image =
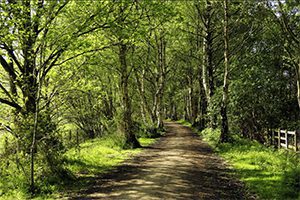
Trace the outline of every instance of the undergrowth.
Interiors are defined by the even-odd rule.
[[[79,174],[81,177],[86,175],[90,176],[99,173],[103,173],[109,170],[131,156],[137,154],[142,150],[140,148],[136,149],[129,149],[123,150],[120,146],[116,145],[114,140],[109,137],[104,138],[96,139],[84,143],[80,145],[80,149],[73,148],[66,153],[66,158],[65,163],[67,168],[75,174]],[[139,142],[140,142],[142,146],[147,146],[153,143],[156,139],[144,138],[139,138]]]
[[[199,133],[198,133],[204,141],[210,144],[212,148],[234,168],[233,172],[245,183],[250,192],[255,193],[261,199],[300,199],[300,169],[299,154],[285,150],[279,150],[265,146],[255,141],[252,141],[235,136],[233,137],[235,142],[222,144],[218,144],[220,135],[220,129],[206,129]]]
[[[80,148],[72,148],[65,153],[63,161],[64,162],[64,166],[74,177],[74,179],[66,180],[59,180],[55,177],[47,177],[46,181],[41,181],[39,186],[40,190],[39,194],[33,198],[30,197],[25,186],[26,180],[26,176],[18,176],[19,172],[15,173],[17,169],[16,166],[11,166],[6,170],[10,170],[7,177],[0,177],[0,199],[6,200],[19,199],[33,199],[37,200],[42,199],[61,199],[65,189],[71,190],[75,190],[89,183],[95,175],[107,172],[121,164],[126,159],[140,152],[143,149],[133,149],[125,150],[121,148],[120,141],[114,136],[106,136],[106,137],[90,140],[80,144]],[[154,143],[157,139],[149,138],[140,138],[138,139],[142,146],[148,146]],[[13,176],[14,173],[17,176]]]

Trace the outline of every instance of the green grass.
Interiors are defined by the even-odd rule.
[[[187,121],[183,119],[181,119],[177,121],[176,122],[188,127],[192,127],[191,123],[190,123]]]
[[[33,199],[37,200],[44,199],[61,199],[65,190],[71,190],[75,191],[81,187],[88,186],[93,179],[94,176],[108,172],[118,166],[125,160],[142,151],[142,148],[123,150],[118,144],[115,137],[105,137],[87,141],[81,144],[79,149],[73,148],[69,150],[65,153],[64,166],[75,175],[76,179],[60,183],[54,178],[51,184],[47,183],[41,187],[42,193]],[[8,184],[5,180],[0,177],[0,199],[6,200],[19,199],[27,199],[31,198],[24,188],[20,187],[5,193],[1,195],[1,189]],[[144,138],[139,138],[139,141],[143,147],[153,144],[158,139]],[[25,182],[24,180],[20,180],[20,181]],[[11,182],[9,184],[15,184]]]
[[[70,150],[66,153],[66,166],[69,170],[75,174],[82,176],[93,176],[93,175],[106,172],[110,170],[114,167],[118,165],[126,159],[142,151],[140,148],[136,149],[132,149],[126,150],[122,149],[114,144],[114,142],[111,138],[107,137],[108,138],[102,138],[89,141],[84,143],[80,145],[80,150],[74,148]],[[155,139],[145,138],[138,138],[142,146],[148,146],[155,142]]]
[[[269,148],[257,142],[239,138],[240,137],[234,137],[234,142],[218,145],[218,141],[220,136],[220,130],[205,129],[199,134],[204,141],[208,142],[217,153],[227,161],[228,161],[234,169],[232,173],[244,182],[251,193],[255,193],[260,199],[300,199],[300,167],[299,154],[298,154],[284,150],[278,150],[273,148]]]
[[[140,138],[138,139],[140,143],[143,147],[151,146],[149,145],[151,145],[157,141],[157,138]]]
[[[241,180],[245,182],[249,189],[257,194],[262,199],[300,199],[300,190],[299,186],[300,182],[300,170],[299,159],[296,154],[283,150],[277,151],[277,150],[265,147],[258,143],[247,140],[237,142],[234,144],[223,144],[217,147],[217,152],[224,158],[230,162]]]
[[[94,176],[108,172],[118,166],[124,161],[142,151],[142,148],[134,149],[127,149],[127,150],[120,148],[120,146],[116,144],[116,140],[112,137],[106,137],[97,139],[86,142],[80,145],[80,150],[74,148],[70,150],[66,153],[66,167],[74,174],[79,178],[76,184],[66,186],[71,190],[76,191],[81,188],[88,187],[93,179]],[[144,138],[138,138],[140,144],[144,147],[148,146],[154,143],[158,139]]]

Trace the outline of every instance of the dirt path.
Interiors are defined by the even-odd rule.
[[[152,147],[144,151],[134,159],[128,161],[123,165],[109,174],[96,181],[93,187],[82,191],[78,194],[70,199],[128,199],[147,200],[176,199],[180,200],[195,199],[245,199],[242,184],[237,181],[232,179],[228,174],[229,169],[224,164],[222,160],[213,153],[206,143],[202,142],[190,129],[176,123],[170,122],[166,122],[167,134],[158,142]]]

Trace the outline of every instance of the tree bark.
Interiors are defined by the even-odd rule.
[[[122,103],[123,103],[122,108],[121,130],[125,137],[125,147],[128,148],[135,148],[140,147],[140,145],[133,132],[133,127],[131,106],[130,97],[129,99],[128,83],[129,73],[127,67],[126,56],[127,52],[127,48],[126,44],[122,43],[119,46],[119,56],[120,64],[121,70],[120,68],[121,76],[120,84]]]
[[[157,52],[158,54],[157,55],[158,71],[156,79],[156,91],[154,97],[154,101],[153,108],[152,112],[155,117],[154,118],[154,122],[156,123],[156,127],[158,128],[162,128],[163,127],[162,104],[164,92],[165,83],[166,69],[166,42],[164,38],[164,32],[162,31],[161,30],[159,38],[156,37]]]
[[[205,82],[207,87],[207,80],[203,81],[203,67],[207,67],[203,65],[206,63],[206,56],[205,58],[203,54],[201,56],[200,52],[198,55],[198,72],[197,70],[199,86],[198,84],[199,90],[199,94],[197,100],[195,100],[198,105],[197,117],[194,122],[193,126],[197,127],[199,130],[203,130],[205,127],[206,122],[207,106],[207,96],[206,91],[204,88],[203,82]],[[200,36],[204,33],[203,26],[205,20],[203,19],[202,14],[201,6],[199,1],[195,1],[194,5],[197,11],[197,19],[195,31],[197,33],[196,36],[196,52],[199,52],[207,50],[204,46],[205,40]],[[204,61],[203,58],[205,59]]]
[[[228,142],[229,140],[229,132],[228,123],[227,112],[228,96],[228,92],[229,82],[228,78],[229,58],[229,48],[228,23],[228,0],[224,0],[224,48],[225,46],[224,53],[224,76],[223,89],[223,93],[221,107],[221,119],[222,123],[220,141],[221,143]]]
[[[138,87],[140,98],[141,103],[140,105],[141,109],[141,113],[144,123],[147,124],[147,116],[151,116],[150,117],[152,120],[151,111],[151,110],[148,104],[148,103],[145,92],[144,77],[145,79],[145,69],[142,69],[141,76],[138,75],[138,72],[135,73],[136,80]]]
[[[299,62],[298,65],[298,69],[296,69],[297,81],[297,97],[299,109],[300,112],[300,60],[297,62]]]
[[[207,104],[208,107],[211,103],[211,99],[214,93],[214,84],[213,67],[214,69],[213,62],[213,56],[212,47],[213,43],[212,30],[212,25],[211,21],[212,15],[212,6],[210,1],[206,0],[205,5],[205,13],[203,17],[203,24],[204,22],[203,31],[203,59],[202,72],[203,86],[205,93]],[[214,117],[215,118],[212,114],[209,120],[209,125],[210,127],[214,127],[215,121]]]

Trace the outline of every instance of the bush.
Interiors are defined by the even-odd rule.
[[[204,129],[204,130],[200,132],[200,136],[202,137],[204,141],[208,142],[212,147],[216,147],[219,141],[221,133],[220,129],[217,129],[208,128]]]
[[[164,130],[163,128],[159,129],[154,126],[149,126],[143,125],[138,122],[135,122],[134,125],[134,131],[135,135],[139,138],[157,138],[163,135]]]
[[[295,154],[287,154],[286,157],[287,155],[286,163],[289,163],[284,167],[283,171],[284,171],[281,181],[282,181],[283,194],[288,198],[293,199],[300,199],[300,170],[299,155]]]

